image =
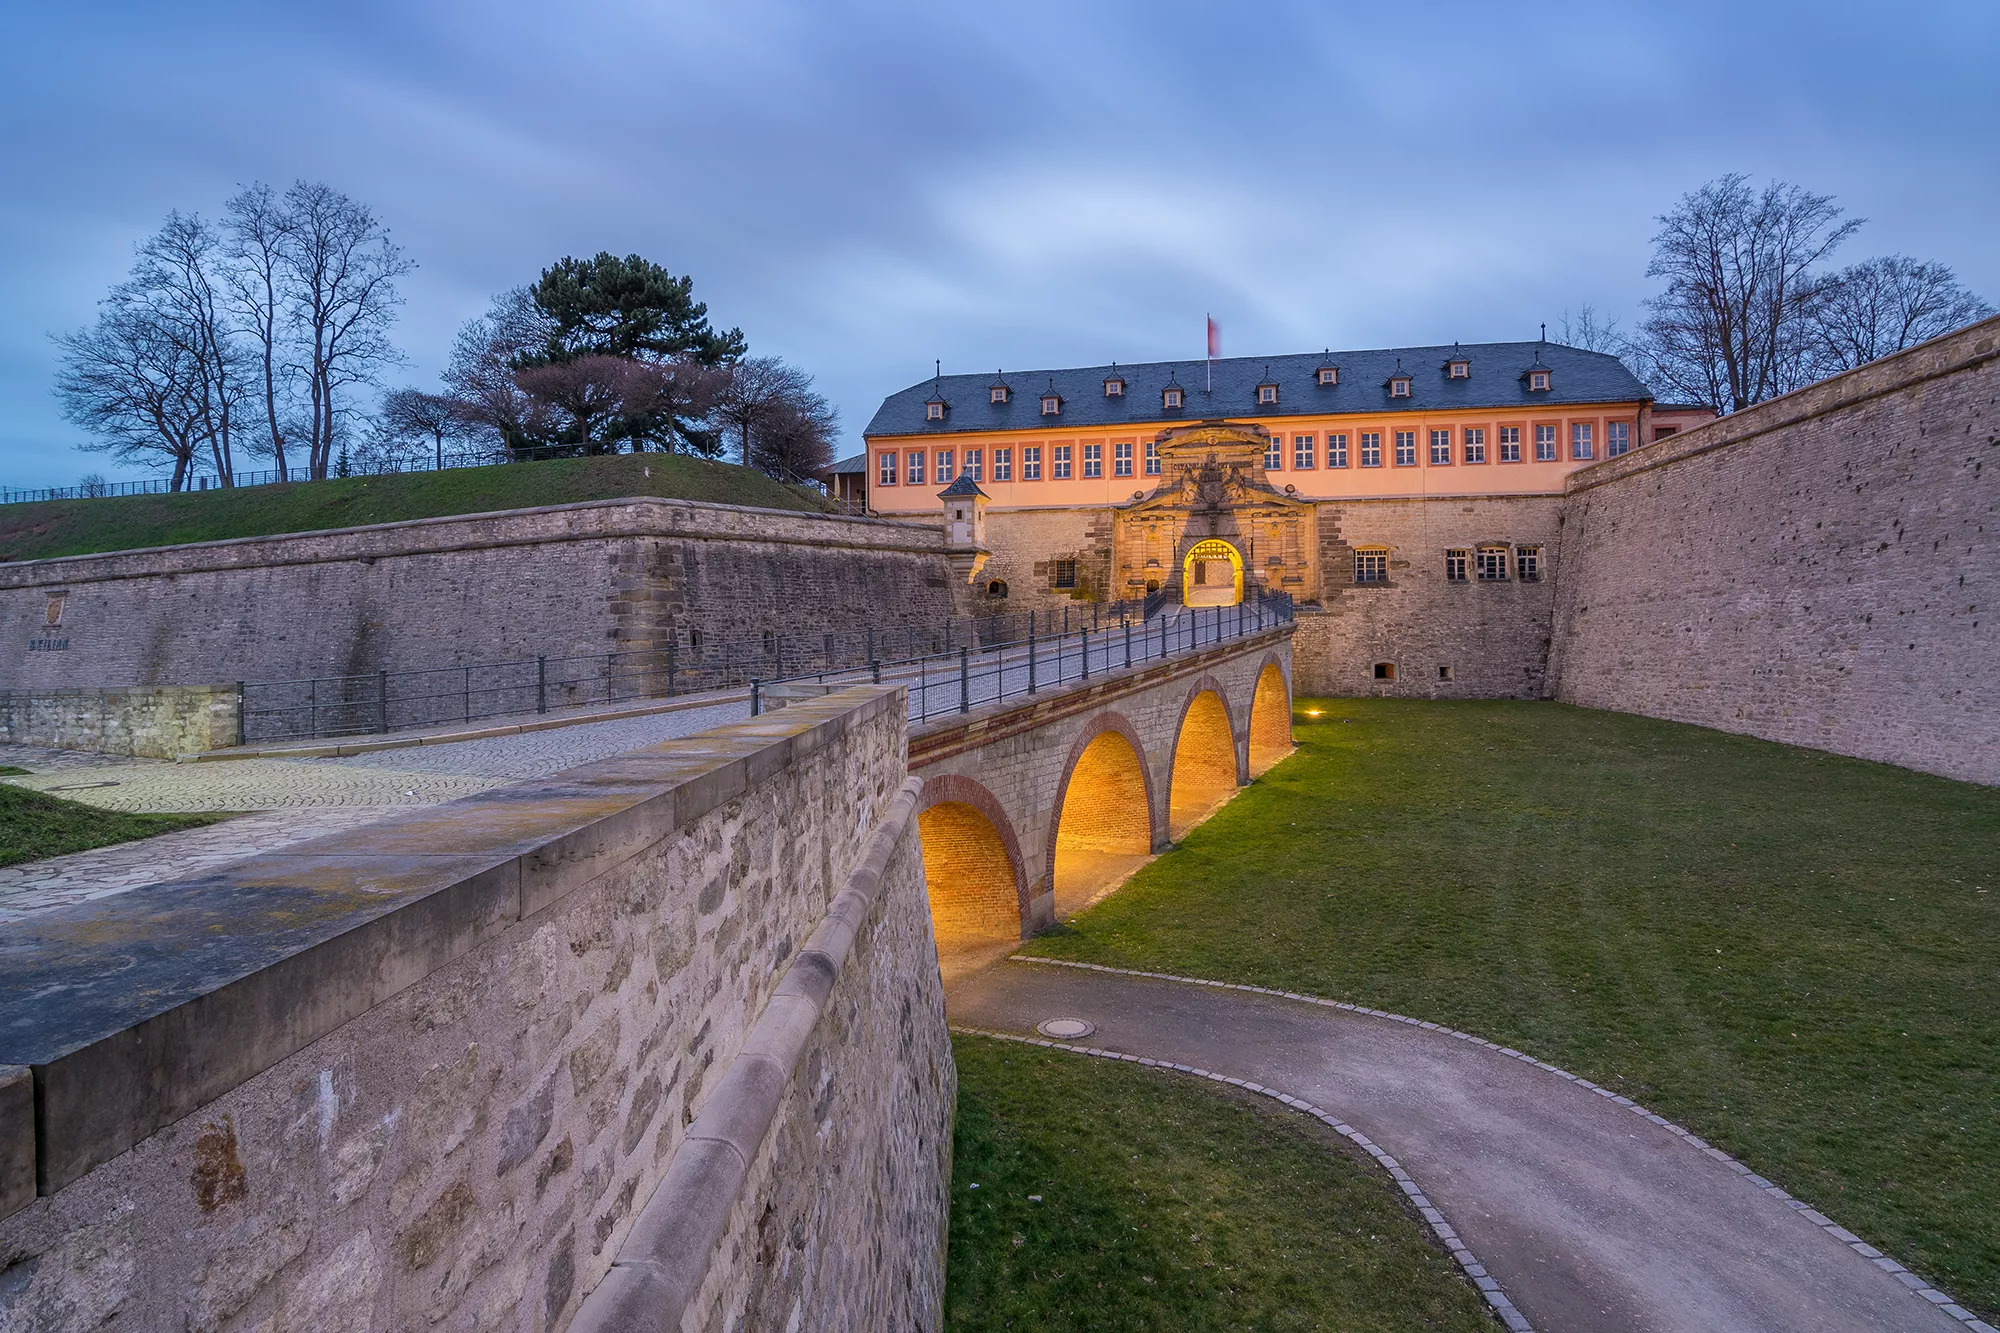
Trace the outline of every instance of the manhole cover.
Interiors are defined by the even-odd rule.
[[[1053,1038],[1067,1040],[1091,1036],[1096,1030],[1094,1024],[1078,1018],[1054,1018],[1038,1024],[1037,1029],[1041,1034]]]

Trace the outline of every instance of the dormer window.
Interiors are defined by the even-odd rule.
[[[1338,384],[1338,368],[1333,366],[1321,366],[1317,372],[1317,383],[1321,386],[1333,386]]]
[[[936,399],[926,403],[926,420],[941,421],[945,416],[945,403]]]
[[[1179,410],[1183,407],[1184,399],[1184,390],[1170,377],[1170,383],[1162,390],[1162,402],[1163,410]]]
[[[989,391],[991,404],[1004,404],[1008,402],[1011,391],[1005,386],[992,386]]]
[[[1529,391],[1547,391],[1550,387],[1550,372],[1545,369],[1531,369],[1526,375]]]
[[[1411,396],[1411,379],[1407,376],[1398,375],[1391,378],[1388,382],[1389,393],[1392,398],[1407,398]]]
[[[1104,384],[1104,393],[1106,397],[1124,397],[1126,383],[1123,379],[1115,376],[1105,379]]]
[[[1469,379],[1470,363],[1466,360],[1455,359],[1447,363],[1448,377],[1452,379]]]
[[[1055,416],[1060,414],[1062,400],[1059,395],[1051,393],[1041,396],[1041,414],[1045,416]]]
[[[1257,387],[1258,401],[1260,405],[1275,405],[1278,400],[1278,387],[1274,384],[1262,384]]]

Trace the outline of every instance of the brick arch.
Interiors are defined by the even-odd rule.
[[[1267,653],[1257,669],[1249,713],[1246,753],[1246,771],[1249,777],[1259,776],[1293,748],[1291,723],[1293,702],[1291,684],[1283,663],[1275,653]],[[1264,683],[1271,672],[1275,672],[1283,697],[1265,697]],[[1279,710],[1274,718],[1268,715],[1273,707]]]
[[[1140,776],[1145,810],[1146,855],[1164,844],[1164,823],[1146,748],[1138,731],[1126,717],[1114,710],[1106,710],[1092,716],[1078,733],[1065,757],[1048,821],[1045,856],[1047,882],[1052,892],[1057,889],[1058,843],[1071,784],[1079,763],[1094,742],[1108,734],[1116,734],[1129,746]]]
[[[1183,811],[1180,827],[1176,827],[1174,804],[1177,778],[1202,781],[1205,788],[1231,791],[1247,782],[1245,748],[1246,734],[1239,730],[1226,688],[1213,674],[1204,673],[1191,682],[1174,727],[1167,776],[1167,791],[1169,807],[1169,837],[1179,836],[1192,821]],[[1205,696],[1212,696],[1220,714],[1220,726],[1227,739],[1229,756],[1227,776],[1218,771],[1202,773],[1182,770],[1182,742],[1192,739],[1197,743],[1211,743],[1218,738],[1210,734],[1214,715],[1196,707]],[[1198,802],[1207,810],[1213,803],[1211,794]],[[1191,722],[1197,734],[1190,738],[1189,729]]]
[[[1025,936],[1029,913],[1029,894],[1025,863],[1016,832],[1006,809],[987,787],[973,779],[959,774],[940,774],[926,779],[919,795],[916,812],[922,827],[922,816],[936,807],[949,804],[965,806],[978,813],[992,828],[1005,852],[1010,870],[1020,933]],[[933,905],[934,929],[938,926],[935,900]]]

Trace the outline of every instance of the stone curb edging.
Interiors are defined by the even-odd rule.
[[[602,1281],[584,1298],[568,1333],[664,1333],[681,1328],[684,1315],[700,1293],[748,1173],[777,1116],[843,964],[876,903],[890,860],[912,823],[922,780],[907,778],[870,834],[865,852],[772,993],[701,1112],[687,1130],[654,1191],[638,1213]]]
[[[1692,1132],[1616,1092],[1532,1056],[1466,1032],[1400,1014],[1301,993],[1250,985],[1016,954],[1006,961],[1076,969],[1258,994],[1355,1013],[1408,1025],[1462,1040],[1531,1065],[1598,1094],[1666,1130],[1782,1202],[1800,1216],[1891,1275],[1910,1292],[1963,1323],[1970,1333],[2000,1333],[1995,1328],[1880,1250],[1872,1246],[1722,1150],[1711,1145]],[[1158,1060],[1147,1062],[1179,1070]]]
[[[1156,1068],[1221,1083],[1271,1098],[1313,1117],[1367,1152],[1395,1181],[1510,1333],[1535,1333],[1532,1326],[1400,1163],[1363,1133],[1310,1102],[1265,1085],[1174,1062],[1052,1040],[955,1025],[953,1032]]]

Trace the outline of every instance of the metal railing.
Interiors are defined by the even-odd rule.
[[[1100,616],[1071,630],[1038,635],[1032,617],[1023,636],[986,645],[962,644],[956,649],[897,659],[875,659],[860,668],[752,680],[751,711],[755,717],[770,703],[861,681],[906,683],[910,691],[909,718],[915,724],[1014,697],[1032,695],[1145,663],[1254,635],[1293,622],[1294,600],[1289,593],[1256,593],[1251,600],[1227,607],[1174,607],[1172,613],[1144,620],[1140,603],[1104,604],[1120,611],[1116,616]]]
[[[748,635],[718,636],[678,629],[669,641],[642,649],[590,655],[547,656],[297,679],[239,682],[237,707],[239,743],[355,736],[646,698],[666,698],[748,685],[755,681],[806,677],[862,669],[876,662],[900,663],[968,649],[983,651],[1032,639],[1049,640],[1133,618],[1141,610],[1138,602],[1072,604],[1058,609],[955,618],[909,625],[868,625],[838,630],[767,630]]]

